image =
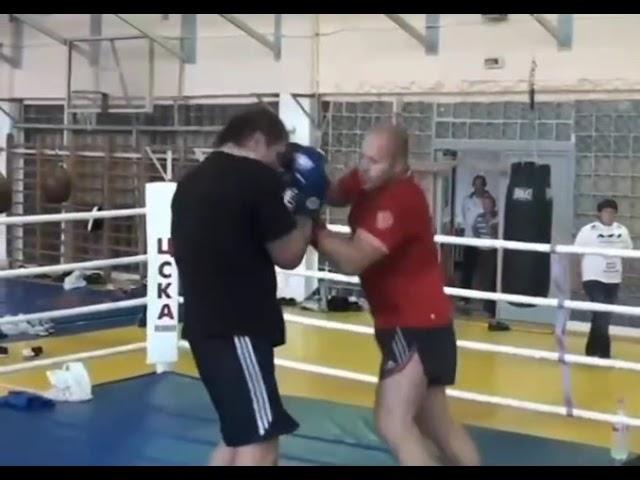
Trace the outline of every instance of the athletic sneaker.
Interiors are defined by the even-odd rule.
[[[511,327],[506,323],[501,321],[497,321],[497,322],[488,324],[488,330],[493,332],[498,331],[510,331]]]

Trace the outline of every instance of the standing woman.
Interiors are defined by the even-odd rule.
[[[599,255],[582,255],[581,267],[582,285],[587,296],[591,302],[613,304],[617,302],[619,288],[622,282],[622,258]],[[633,244],[628,229],[623,225],[616,222],[618,210],[617,202],[612,199],[606,199],[597,204],[598,219],[582,228],[575,239],[575,246],[621,249],[633,249]],[[586,355],[604,358],[611,358],[611,343],[609,333],[609,328],[611,320],[611,313],[605,312],[592,312],[591,327],[586,345]]]

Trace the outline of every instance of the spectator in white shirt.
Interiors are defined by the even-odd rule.
[[[581,274],[583,287],[586,294],[591,302],[613,304],[617,302],[619,288],[622,281],[622,258],[599,255],[583,255],[581,261]],[[578,234],[575,241],[576,246],[618,249],[633,249],[633,244],[627,228],[615,221],[618,210],[617,202],[611,199],[602,200],[597,206],[598,214],[598,220],[583,227]],[[611,351],[609,329],[612,314],[603,312],[592,312],[591,327],[586,345],[586,355],[604,358],[611,358]]]
[[[491,193],[486,189],[487,181],[485,176],[481,175],[476,175],[472,181],[473,191],[463,198],[462,204],[457,216],[457,222],[458,235],[463,235],[467,237],[473,237],[473,224],[477,217],[484,212],[483,208],[482,200],[485,195]],[[460,288],[471,289],[478,260],[478,247],[466,246],[463,250],[463,268]],[[469,303],[469,299],[463,299],[462,303]]]

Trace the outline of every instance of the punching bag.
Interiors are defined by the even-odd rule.
[[[504,239],[509,240],[534,243],[550,243],[551,237],[552,215],[551,183],[549,166],[537,164],[533,162],[512,163],[505,204],[504,227]],[[550,284],[550,255],[545,253],[505,250],[503,256],[502,292],[506,293],[544,297],[548,296]],[[519,304],[518,306],[527,307],[532,306]]]
[[[46,173],[43,183],[43,191],[45,202],[53,204],[61,204],[67,202],[71,196],[72,188],[72,184],[71,177],[67,169],[61,163]]]
[[[12,204],[12,186],[10,181],[0,172],[0,214],[6,213],[10,211]]]
[[[550,244],[552,237],[552,215],[553,205],[551,191],[551,169],[550,165],[537,165],[536,170],[537,187],[540,189],[540,205],[541,223],[540,235],[535,241],[541,243]],[[548,296],[550,286],[551,266],[550,255],[544,254],[545,260],[541,262],[536,271],[538,277],[537,281],[539,285],[544,286],[543,293],[535,295]]]

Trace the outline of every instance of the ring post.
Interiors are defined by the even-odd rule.
[[[146,230],[148,257],[147,268],[147,364],[156,364],[156,372],[160,373],[171,370],[172,365],[178,361],[178,310],[179,306],[177,269],[170,249],[171,223],[171,201],[176,188],[176,182],[153,182],[145,185],[145,202],[147,210],[146,223]]]

